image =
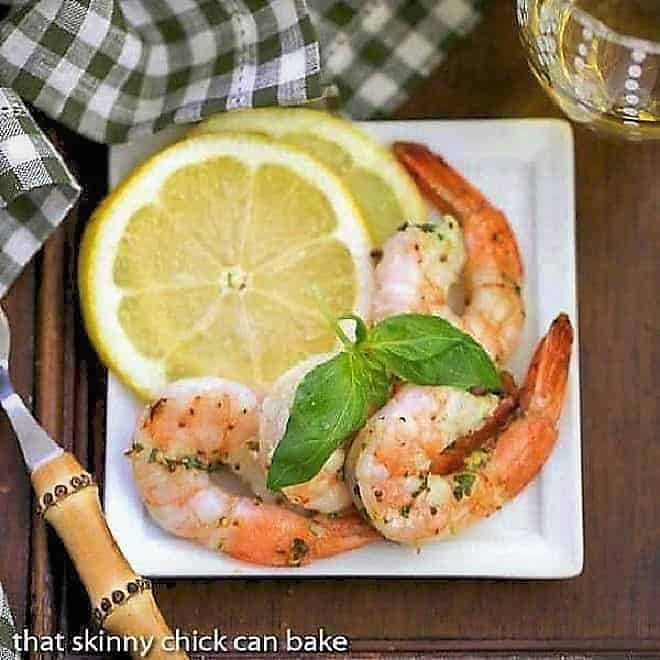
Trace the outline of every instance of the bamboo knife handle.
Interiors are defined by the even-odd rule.
[[[65,546],[92,601],[94,622],[113,634],[153,637],[154,643],[148,656],[149,660],[171,660],[188,658],[182,651],[168,652],[162,649],[161,640],[171,633],[153,597],[150,581],[137,575],[122,554],[110,532],[100,505],[98,487],[72,454],[64,453],[34,470],[32,481],[38,500],[40,513],[55,529]]]

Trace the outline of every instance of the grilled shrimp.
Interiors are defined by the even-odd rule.
[[[320,364],[331,358],[332,354],[319,354],[311,357],[292,368],[277,380],[268,396],[264,399],[260,424],[260,458],[264,472],[268,471],[274,451],[285,433],[290,412],[297,386],[307,373]],[[308,509],[325,513],[335,513],[350,507],[352,503],[350,492],[343,478],[343,468],[346,451],[340,447],[333,452],[319,472],[309,481],[284,488],[280,491],[291,502]]]
[[[384,244],[382,259],[376,270],[377,287],[372,314],[376,321],[396,313],[415,312],[440,315],[470,334],[482,344],[496,362],[504,363],[518,345],[524,321],[524,307],[521,295],[523,271],[516,239],[505,215],[497,209],[473,186],[443,160],[421,145],[409,143],[395,143],[394,152],[433,204],[441,211],[458,217],[462,231],[462,241],[456,236],[451,219],[445,217],[436,229],[430,229],[433,225],[407,225]],[[455,314],[448,305],[449,289],[457,280],[464,265],[466,307],[461,315]]]
[[[245,386],[218,378],[179,381],[167,387],[156,402],[147,407],[138,423],[129,454],[138,491],[151,516],[166,531],[248,562],[273,566],[299,565],[367,544],[376,538],[375,532],[356,514],[334,517],[320,515],[309,517],[278,504],[266,503],[259,497],[249,497],[230,493],[215,482],[211,474],[221,465],[228,465],[249,481],[263,482],[263,470],[258,458],[257,438],[260,403],[258,396]]]
[[[456,324],[461,322],[450,306],[450,289],[458,282],[465,265],[465,250],[459,223],[450,216],[442,216],[437,222],[420,225],[404,224],[384,245],[381,259],[375,271],[376,289],[372,315],[376,321],[398,314],[408,312],[433,313]]]
[[[492,396],[479,397],[447,388],[406,386],[380,411],[373,416],[354,441],[348,457],[347,468],[356,503],[382,535],[397,542],[414,544],[455,533],[494,512],[516,495],[536,476],[549,456],[557,438],[557,426],[565,393],[573,334],[567,315],[560,315],[553,323],[534,354],[521,391],[519,413],[504,430],[465,456],[461,466],[448,474],[441,474],[446,466],[438,463],[444,447],[457,435],[484,424],[484,419],[493,415],[496,404]]]

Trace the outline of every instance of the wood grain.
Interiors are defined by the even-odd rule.
[[[158,582],[157,596],[170,625],[207,631],[216,626],[230,633],[282,633],[287,626],[303,633],[320,628],[351,636],[354,650],[375,658],[388,651],[423,655],[435,652],[482,654],[488,651],[507,653],[660,653],[660,442],[659,387],[660,335],[660,144],[639,145],[606,140],[576,127],[579,310],[582,375],[586,558],[582,577],[560,582],[472,580],[243,580]],[[57,425],[80,459],[102,477],[105,375],[86,342],[75,304],[75,258],[81,226],[104,189],[106,172],[102,148],[61,131],[69,158],[78,165],[88,194],[52,249],[62,261],[43,259],[39,282],[54,279],[53,295],[41,295],[38,306],[40,358],[52,360],[53,377],[38,370],[39,410]],[[515,31],[512,1],[494,0],[479,27],[419,89],[397,115],[401,118],[560,116],[529,73]],[[0,554],[0,571],[20,620],[28,616],[25,548],[28,543],[29,492],[14,442],[3,421],[0,457],[11,470],[0,478],[0,522],[11,538],[7,556]],[[32,391],[35,273],[29,269],[14,287],[7,303],[14,330],[22,338],[13,359],[13,374],[24,395]],[[50,590],[54,605],[52,619],[77,631],[88,615],[85,597],[57,547],[51,548],[51,565],[63,566],[67,576]],[[33,583],[48,564],[39,540],[32,551]],[[44,607],[33,601],[33,611],[46,616]]]
[[[4,541],[0,557],[0,578],[11,605],[15,620],[19,627],[27,624],[30,616],[29,581],[30,570],[29,555],[31,528],[31,492],[20,451],[8,421],[4,415],[0,415],[0,507],[0,532]],[[10,362],[12,377],[15,388],[29,403],[34,395],[35,324],[35,265],[29,265],[15,282],[1,303],[13,329],[12,352]],[[0,18],[6,14],[7,8],[0,8]]]
[[[60,442],[65,443],[67,439],[62,435],[63,395],[61,384],[63,374],[62,345],[64,340],[61,310],[51,304],[61,286],[63,268],[60,255],[64,240],[64,229],[59,229],[45,247],[41,256],[41,270],[37,294],[37,333],[35,370],[37,382],[35,413],[46,431]],[[30,629],[37,635],[50,635],[57,632],[57,601],[55,597],[55,576],[63,575],[62,554],[49,550],[49,533],[44,522],[33,510],[32,521],[31,621]],[[46,657],[41,653],[35,653],[33,657],[40,660]],[[49,277],[42,277],[45,272],[49,272]]]
[[[0,576],[11,605],[17,625],[24,626],[29,620],[29,577],[30,571],[29,558],[30,538],[31,492],[20,450],[7,420],[3,414],[0,418],[0,502],[0,533],[12,542],[4,543],[0,557]],[[14,332],[10,365],[14,386],[27,401],[32,400],[33,390],[34,341],[34,315],[35,276],[34,267],[30,265],[14,284],[2,303]]]
[[[30,614],[29,582],[30,571],[29,554],[31,531],[31,492],[20,451],[8,421],[3,413],[0,417],[0,525],[0,532],[4,541],[0,557],[0,578],[12,608],[16,624],[20,627],[27,624]],[[12,352],[10,362],[11,373],[15,388],[28,402],[32,401],[34,389],[35,329],[35,265],[28,265],[21,275],[15,282],[1,303],[13,330]],[[0,6],[0,19],[4,17],[9,9]]]

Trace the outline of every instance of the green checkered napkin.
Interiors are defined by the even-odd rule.
[[[14,645],[12,637],[15,633],[14,625],[12,615],[5,597],[1,583],[0,585],[0,660],[18,660],[18,655],[14,650]]]
[[[79,187],[59,155],[31,117],[21,99],[12,90],[0,89],[0,296],[2,296],[30,258],[39,250],[45,239],[66,215],[79,194]]]
[[[95,0],[38,0],[16,7],[0,26],[0,85],[15,89],[22,97],[79,133],[101,142],[120,142],[156,131],[174,123],[193,122],[210,113],[244,107],[274,105],[298,105],[321,96],[319,46],[303,0]]]
[[[432,72],[443,60],[447,51],[456,40],[469,32],[478,20],[480,9],[488,0],[310,0],[309,9],[322,46],[322,83],[335,84],[338,89],[341,110],[350,117],[358,119],[381,118],[387,117],[405,101],[414,87]]]

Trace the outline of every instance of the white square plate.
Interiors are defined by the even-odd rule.
[[[583,562],[579,378],[578,352],[576,343],[558,444],[539,478],[503,510],[456,537],[425,546],[421,552],[384,542],[298,568],[274,568],[249,565],[166,534],[149,518],[140,502],[124,455],[140,407],[134,398],[112,375],[109,379],[108,392],[105,502],[108,522],[121,548],[138,573],[161,576],[473,576],[519,578],[567,578],[581,573]],[[495,120],[491,121],[409,121],[364,123],[363,127],[381,141],[406,140],[422,142],[445,156],[507,213],[518,238],[525,264],[526,278],[524,293],[528,315],[523,341],[510,368],[519,378],[539,337],[558,313],[565,310],[576,323],[574,169],[572,133],[567,122],[544,120]],[[137,163],[178,135],[174,131],[140,143],[111,149],[110,184],[115,185]]]

